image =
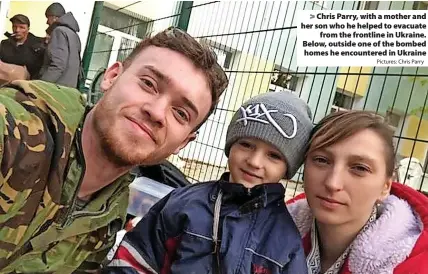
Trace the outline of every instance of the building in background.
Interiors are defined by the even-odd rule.
[[[317,10],[355,10],[359,9],[372,10],[394,10],[427,9],[427,1],[298,1],[288,2],[280,2],[222,2],[198,7],[192,10],[188,31],[193,35],[209,42],[219,55],[224,68],[229,71],[231,83],[221,102],[218,110],[201,129],[198,138],[179,154],[183,157],[217,166],[224,166],[226,162],[223,152],[226,130],[234,110],[246,99],[258,93],[285,89],[298,93],[300,97],[308,102],[314,115],[314,124],[327,114],[342,109],[365,109],[374,111],[386,117],[395,130],[397,151],[397,160],[413,156],[420,160],[424,165],[425,172],[428,172],[428,119],[427,115],[428,67],[387,68],[371,67],[297,67],[295,50],[296,46],[296,24],[299,11],[304,9]],[[301,181],[300,173],[293,179]]]
[[[147,36],[175,24],[178,17],[173,17],[163,20],[158,18],[168,17],[172,14],[177,12],[179,6],[179,2],[167,1],[161,3],[154,1],[105,1],[102,10],[99,15],[100,19],[97,31],[89,68],[87,76],[87,84],[89,85],[98,71],[111,65],[117,61],[122,61],[126,58],[139,42]]]

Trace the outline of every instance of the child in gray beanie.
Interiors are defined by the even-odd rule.
[[[284,91],[282,92],[271,92],[259,95],[252,98],[243,104],[233,117],[228,129],[226,139],[225,153],[228,158],[232,145],[241,138],[253,138],[264,142],[272,146],[281,153],[286,162],[287,168],[285,178],[290,179],[294,176],[301,165],[302,165],[309,140],[311,131],[313,127],[311,111],[306,103],[298,97],[289,92]]]
[[[228,157],[229,172],[224,173],[218,181],[195,184],[187,187],[176,189],[152,207],[135,228],[126,234],[113,260],[101,273],[138,273],[131,268],[138,269],[144,273],[172,273],[177,274],[200,273],[236,273],[307,274],[306,262],[300,235],[285,205],[284,199],[285,189],[279,181],[283,178],[292,178],[302,163],[312,127],[310,108],[299,97],[287,92],[269,92],[255,97],[244,103],[233,117],[227,132],[225,152]]]

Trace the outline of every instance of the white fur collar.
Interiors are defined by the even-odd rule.
[[[409,204],[405,201],[391,194],[384,202],[380,210],[380,217],[364,232],[359,234],[355,240],[353,247],[349,255],[348,259],[350,271],[354,274],[379,273],[393,273],[394,268],[404,261],[408,257],[412,250],[423,229],[422,223],[419,217],[415,215]],[[304,236],[309,232],[312,222],[312,215],[306,199],[301,199],[287,205],[289,211],[294,220],[301,235]]]

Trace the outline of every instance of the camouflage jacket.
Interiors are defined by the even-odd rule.
[[[76,273],[96,269],[114,243],[116,232],[124,225],[128,200],[128,187],[131,178],[127,174],[103,189],[82,209],[76,210],[76,197],[84,172],[85,164],[81,147],[81,131],[86,111],[84,98],[76,90],[41,81],[15,81],[9,86],[0,88],[0,131],[2,135],[0,139],[0,158],[1,162],[0,187],[0,273]]]

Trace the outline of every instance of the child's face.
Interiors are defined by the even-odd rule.
[[[287,168],[285,159],[277,149],[271,145],[263,141],[253,138],[243,138],[233,144],[230,151],[228,162],[231,175],[230,181],[233,183],[238,183],[242,184],[248,188],[251,188],[257,185],[268,183],[277,183],[283,178],[286,173]]]

